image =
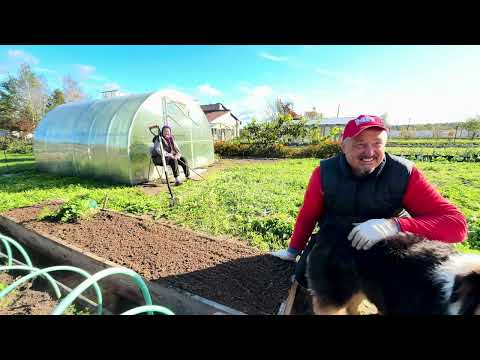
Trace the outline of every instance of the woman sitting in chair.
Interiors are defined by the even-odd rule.
[[[175,185],[179,186],[182,182],[179,178],[179,162],[183,169],[186,178],[190,178],[190,174],[189,169],[187,162],[185,158],[181,153],[177,145],[174,140],[170,126],[166,125],[161,128],[161,136],[155,136],[153,140],[154,142],[154,152],[161,156],[160,139],[161,139],[165,157],[166,164],[171,166],[175,180]]]

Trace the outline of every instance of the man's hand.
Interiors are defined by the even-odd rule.
[[[283,249],[273,252],[268,253],[273,256],[277,257],[283,260],[290,261],[294,261],[296,260],[296,256],[293,254],[287,251],[287,249]]]
[[[367,250],[380,241],[387,237],[397,234],[399,230],[394,220],[392,219],[372,219],[355,226],[348,236],[348,240],[352,241],[352,246],[358,250],[362,249]]]

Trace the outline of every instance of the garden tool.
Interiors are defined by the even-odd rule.
[[[166,163],[165,159],[163,146],[162,141],[159,141],[160,145],[161,154],[163,167],[166,181],[167,185],[170,195],[169,205],[171,207],[175,206],[178,202],[174,195],[169,182],[166,167]],[[157,125],[152,125],[147,129],[155,136],[160,136],[160,127]],[[156,165],[155,167],[160,177],[160,173]],[[157,129],[157,133],[154,132],[154,129]]]
[[[200,175],[200,174],[195,171],[185,163],[181,160],[179,159],[177,160],[183,164],[189,168],[187,169],[189,169],[197,175],[204,180],[207,180]]]

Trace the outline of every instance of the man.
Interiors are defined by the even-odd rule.
[[[161,128],[161,136],[155,136],[153,140],[154,144],[153,155],[156,156],[161,156],[160,141],[161,139],[164,152],[165,160],[167,164],[171,166],[175,180],[175,186],[181,185],[181,181],[179,178],[179,162],[183,169],[185,174],[186,178],[190,177],[189,169],[186,158],[182,156],[178,147],[174,139],[170,126],[166,125]]]
[[[295,279],[302,288],[307,288],[307,281],[305,277],[306,259],[317,238],[312,236],[311,241],[307,242],[316,224],[320,226],[319,238],[322,236],[322,226],[332,224],[345,228],[352,246],[360,251],[368,250],[379,241],[401,231],[414,233],[429,239],[451,243],[464,241],[467,234],[467,224],[464,215],[453,205],[443,198],[414,165],[406,159],[385,153],[387,138],[387,128],[379,117],[368,115],[361,115],[347,123],[341,138],[342,153],[329,159],[322,160],[311,176],[295,226],[288,249],[283,249],[270,254],[285,260],[295,261],[297,256],[301,254],[295,270]]]

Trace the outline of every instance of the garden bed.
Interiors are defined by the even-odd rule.
[[[0,301],[0,315],[49,315],[57,303],[46,291],[39,291],[31,287],[33,286],[31,281],[17,288],[2,299]],[[4,272],[0,272],[0,284],[7,285],[13,283],[16,279],[12,276]]]
[[[280,304],[287,296],[294,263],[286,262],[273,257],[251,247],[239,240],[213,237],[181,228],[165,222],[160,222],[103,210],[89,220],[81,220],[77,223],[67,224],[36,220],[37,215],[46,203],[12,210],[2,214],[19,221],[26,228],[57,237],[66,242],[98,256],[134,270],[148,280],[181,289],[249,314],[276,314]]]

